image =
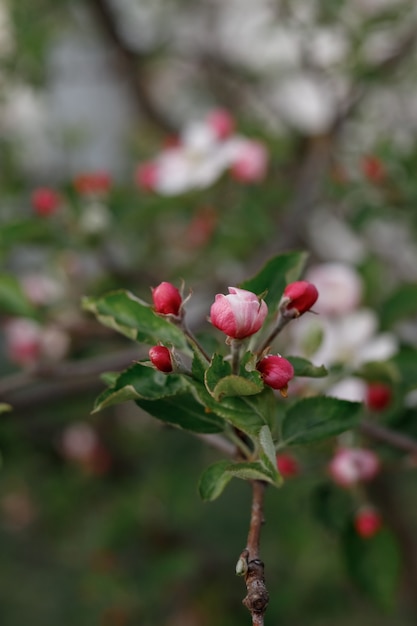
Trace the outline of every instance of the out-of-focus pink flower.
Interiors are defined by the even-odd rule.
[[[150,348],[149,352],[149,356],[152,363],[156,369],[165,373],[168,373],[173,371],[172,359],[170,350],[166,347],[161,345],[157,345]]]
[[[276,390],[285,390],[287,387],[289,382],[294,376],[294,369],[291,363],[283,357],[279,355],[268,355],[261,359],[256,366],[262,377],[265,384]]]
[[[287,453],[279,453],[276,457],[277,463],[277,467],[279,472],[284,478],[288,478],[293,477],[299,474],[300,470],[298,461],[291,455]]]
[[[178,289],[170,283],[164,281],[155,288],[152,289],[152,296],[155,310],[158,314],[167,315],[173,315],[177,316],[179,315],[182,303],[182,296]]]
[[[58,193],[54,190],[48,187],[42,187],[36,189],[32,192],[31,201],[34,210],[37,215],[44,217],[46,217],[54,214],[61,203],[61,199]]]
[[[294,315],[299,316],[310,310],[317,300],[319,295],[316,286],[306,281],[297,281],[287,285],[284,291],[282,299],[281,298],[280,309],[284,315]]]
[[[360,508],[356,513],[354,519],[354,526],[358,535],[366,539],[373,537],[378,533],[382,525],[382,519],[380,514],[373,506],[365,505]]]
[[[62,434],[60,444],[61,451],[64,457],[80,466],[88,474],[100,475],[104,474],[110,469],[112,460],[110,454],[101,441],[95,430],[88,424],[84,422],[77,422],[68,426]]]
[[[26,318],[13,318],[6,322],[4,327],[6,344],[7,355],[11,361],[22,367],[28,367],[32,366],[39,360],[41,352],[41,339],[42,329],[40,325],[32,319]]]
[[[153,159],[138,165],[135,174],[135,181],[140,188],[153,191],[165,196],[177,195],[192,190],[205,188],[215,183],[223,173],[231,168],[236,178],[244,182],[256,182],[263,179],[265,175],[268,157],[266,147],[260,143],[232,133],[234,122],[230,114],[222,110],[215,110],[201,122],[193,122],[186,125],[174,145],[168,145]]]
[[[227,110],[218,108],[213,110],[207,115],[206,120],[209,127],[213,129],[218,139],[223,140],[231,136],[234,131],[235,127],[235,122],[231,114]]]
[[[21,278],[21,284],[24,292],[33,304],[38,305],[48,305],[55,302],[65,294],[59,281],[49,276],[42,274],[27,274]]]
[[[364,482],[372,480],[378,473],[380,469],[380,461],[376,454],[371,450],[362,448],[340,448],[335,454],[329,465],[329,471],[332,478],[335,483],[343,487],[350,487],[360,482]]]
[[[392,400],[392,387],[384,383],[372,382],[367,385],[366,393],[366,397],[365,401],[369,409],[375,411],[382,411],[387,408],[390,404]]]
[[[158,177],[158,163],[153,161],[148,161],[139,164],[136,169],[135,174],[135,181],[138,187],[146,191],[154,191],[157,189]]]
[[[252,335],[260,329],[267,315],[268,310],[266,304],[262,299],[260,302],[256,295],[249,291],[232,287],[229,287],[229,295],[217,294],[210,311],[210,319],[212,324],[231,338],[238,339],[242,339]]]
[[[267,173],[268,161],[268,153],[265,145],[258,141],[243,139],[235,139],[234,157],[231,164],[230,171],[233,178],[238,181],[244,183],[251,183],[263,181]]]
[[[362,281],[356,270],[352,266],[342,263],[324,263],[313,267],[306,273],[306,278],[315,285],[320,295],[320,299],[317,303],[316,311],[321,314],[330,315],[343,315],[357,308],[360,302],[362,295]]]
[[[75,177],[74,182],[75,188],[80,195],[102,195],[108,193],[111,187],[112,182],[110,174],[106,171],[96,171],[92,172],[84,172]]]
[[[22,367],[29,367],[33,366],[42,360],[49,361],[59,361],[65,356],[68,350],[70,341],[68,334],[64,331],[54,326],[42,326],[33,320],[28,318],[12,318],[4,326],[7,353],[10,360],[18,365]]]

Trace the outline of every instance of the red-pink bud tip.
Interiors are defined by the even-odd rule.
[[[319,295],[317,289],[313,284],[306,281],[296,281],[286,286],[283,295],[282,304],[284,312],[296,311],[297,315],[301,315],[310,310],[317,300]]]
[[[277,466],[278,470],[282,477],[287,478],[293,477],[299,474],[300,468],[297,460],[290,454],[283,453],[281,454],[277,454],[276,458],[277,462]]]
[[[390,386],[386,384],[382,383],[370,383],[367,387],[365,401],[368,408],[373,411],[382,411],[387,408],[390,404],[392,399],[392,391]]]
[[[58,193],[52,189],[45,187],[41,187],[33,191],[31,198],[32,205],[34,210],[39,216],[46,217],[51,215],[55,213],[60,203],[60,197]]]
[[[159,345],[157,346],[153,346],[149,351],[149,357],[152,363],[156,369],[165,373],[173,372],[173,368],[171,354],[168,348],[164,346]]]
[[[162,282],[157,287],[152,289],[152,297],[155,310],[158,314],[179,316],[182,303],[182,297],[179,290],[175,286],[168,282]]]
[[[367,539],[375,536],[381,528],[382,524],[382,519],[378,511],[373,507],[368,505],[360,508],[357,512],[354,519],[354,526],[357,534],[363,538]]]
[[[283,357],[279,355],[268,355],[260,360],[257,366],[257,370],[261,373],[264,383],[274,389],[279,390],[285,390],[289,382],[294,376],[294,369],[291,363]]]

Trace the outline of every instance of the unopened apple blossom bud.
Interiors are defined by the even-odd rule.
[[[172,284],[168,282],[162,282],[157,287],[152,289],[152,295],[154,306],[156,313],[164,315],[171,315],[178,316],[180,313],[182,302],[182,297],[180,291]]]
[[[167,347],[160,345],[151,347],[149,351],[149,356],[151,361],[155,368],[164,373],[169,373],[173,371],[172,357],[170,351]]]
[[[33,191],[31,198],[32,205],[34,210],[39,216],[46,217],[51,215],[55,213],[60,203],[60,198],[58,193],[52,189],[47,187],[41,187]]]
[[[294,369],[291,363],[283,357],[279,355],[267,355],[257,363],[257,370],[261,373],[264,383],[274,389],[284,391],[284,396],[289,382],[294,376]]]
[[[382,523],[382,519],[379,512],[373,507],[369,505],[365,505],[358,510],[354,518],[354,526],[358,535],[366,539],[373,537],[381,529]]]
[[[267,315],[268,311],[267,305],[263,300],[259,301],[258,297],[253,293],[239,288],[229,287],[229,295],[217,294],[210,310],[210,322],[217,328],[233,339],[243,339],[252,335],[260,329]]]
[[[158,181],[158,163],[151,161],[147,161],[149,162],[144,162],[138,165],[135,172],[135,181],[137,186],[145,191],[155,191]]]
[[[211,111],[207,116],[206,120],[209,127],[213,130],[216,135],[218,139],[222,140],[227,138],[233,133],[235,126],[234,120],[232,116],[227,110],[218,108]]]
[[[366,482],[372,480],[378,473],[380,469],[380,462],[378,457],[373,451],[362,448],[341,448],[335,454],[329,465],[329,469],[330,475],[335,483],[346,488],[353,486],[360,482]]]
[[[282,477],[286,478],[293,477],[299,474],[300,470],[298,462],[292,455],[285,453],[281,453],[276,456],[278,470]]]
[[[365,400],[368,408],[373,411],[382,411],[387,408],[390,404],[392,399],[392,391],[390,386],[384,383],[373,382],[368,384],[366,391],[366,395]]]
[[[307,281],[297,281],[287,285],[284,291],[280,304],[280,309],[284,317],[297,317],[310,310],[317,300],[319,295],[316,287]]]
[[[230,168],[231,176],[236,180],[243,183],[254,183],[261,182],[266,176],[268,165],[268,153],[265,145],[258,141],[246,140],[240,140],[236,142],[236,153]]]

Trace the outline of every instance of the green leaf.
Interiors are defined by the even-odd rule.
[[[307,254],[303,252],[288,252],[280,255],[276,256],[269,260],[256,276],[243,282],[240,287],[250,291],[258,295],[267,292],[264,298],[269,308],[270,312],[274,311],[277,307],[283,292],[287,284],[298,279],[303,271],[307,258]]]
[[[231,367],[229,362],[224,361],[221,355],[215,354],[209,367],[205,373],[205,381],[207,389],[216,401],[220,401],[222,398],[230,396],[244,396],[253,395],[262,392],[264,384],[258,371],[247,371],[243,368],[240,370],[244,374],[240,376],[231,374]]]
[[[407,317],[414,316],[417,312],[417,284],[406,284],[399,287],[380,307],[380,317],[381,327],[384,329],[390,329],[398,321]]]
[[[186,379],[182,376],[178,374],[165,374],[151,367],[148,367],[142,363],[136,363],[118,376],[111,387],[103,392],[97,399],[94,408],[95,413],[109,406],[130,400],[144,399],[149,400],[154,400],[174,395],[187,390],[188,392],[188,385]]]
[[[19,282],[15,277],[3,273],[0,277],[0,312],[9,315],[27,317],[35,317],[35,309],[26,296]]]
[[[221,494],[226,486],[233,477],[239,478],[245,480],[261,480],[277,486],[281,485],[270,474],[260,461],[253,462],[231,463],[228,461],[219,461],[205,470],[200,479],[198,488],[200,495],[203,500],[214,500]]]
[[[247,398],[233,397],[229,397],[223,398],[220,402],[216,401],[208,391],[205,386],[194,381],[193,385],[202,404],[217,415],[223,418],[230,424],[253,438],[257,438],[260,429],[266,422],[266,418],[254,411],[253,407],[246,403]],[[259,396],[252,396],[256,398]]]
[[[417,380],[417,349],[409,346],[403,346],[395,356],[390,360],[399,372],[400,378],[405,386],[411,388],[415,388]]]
[[[374,361],[365,363],[353,374],[364,379],[369,382],[378,382],[390,384],[399,382],[400,378],[400,374],[398,369],[392,361]]]
[[[226,471],[230,465],[230,461],[220,461],[212,465],[204,471],[200,478],[198,488],[200,496],[204,501],[208,501],[213,500],[220,496],[226,486],[232,478],[231,474]]]
[[[280,483],[280,476],[277,468],[276,451],[269,426],[265,425],[260,429],[259,434],[260,454],[261,460],[276,483]]]
[[[131,339],[151,345],[162,343],[184,350],[188,348],[185,336],[182,330],[166,319],[154,313],[152,307],[142,301],[128,291],[119,290],[98,298],[83,298],[82,305],[84,309],[94,314],[102,324],[115,330]]]
[[[4,403],[0,403],[0,414],[3,413],[12,411],[12,407],[10,404]]]
[[[381,530],[371,538],[362,538],[358,536],[353,527],[349,527],[343,538],[343,550],[344,558],[349,574],[360,589],[364,592],[375,602],[384,609],[390,609],[394,606],[395,594],[400,580],[400,557],[398,547],[392,534],[386,529]]]
[[[190,431],[200,433],[216,433],[224,430],[224,421],[216,414],[212,412],[206,411],[205,407],[196,400],[192,392],[186,392],[158,400],[137,400],[136,404],[151,415],[160,420]]]
[[[282,423],[282,440],[287,445],[304,444],[337,435],[356,426],[358,423],[362,407],[361,403],[321,396],[300,399],[287,410]]]
[[[312,363],[308,360],[301,357],[286,356],[286,357],[294,367],[295,376],[306,377],[311,377],[315,378],[324,377],[328,374],[326,367],[323,365],[317,366]]]

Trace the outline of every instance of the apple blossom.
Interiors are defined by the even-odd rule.
[[[261,359],[257,365],[257,370],[261,373],[264,383],[276,390],[285,390],[289,382],[294,377],[294,369],[291,363],[283,357],[279,355],[268,355]]]
[[[268,164],[268,154],[265,145],[258,141],[241,139],[236,141],[235,153],[230,170],[232,177],[237,181],[245,183],[260,182],[265,178]]]
[[[253,293],[249,291],[233,287],[229,287],[229,295],[217,294],[210,310],[210,319],[212,324],[231,338],[238,339],[243,339],[252,335],[260,329],[267,315],[268,311],[267,305],[263,300],[259,301],[258,297]]]
[[[218,139],[223,140],[229,137],[233,133],[235,125],[234,119],[228,111],[224,109],[219,108],[211,111],[207,116],[206,121],[209,127],[213,129]]]
[[[182,303],[182,297],[179,291],[175,286],[168,282],[162,282],[157,287],[152,289],[152,296],[155,310],[158,314],[179,316]]]
[[[329,465],[329,471],[332,478],[335,483],[343,487],[351,487],[362,481],[370,481],[376,476],[380,469],[380,462],[376,454],[372,450],[361,448],[340,448],[335,454]]]
[[[360,302],[362,295],[362,281],[356,269],[350,265],[343,263],[324,263],[312,267],[306,274],[307,280],[315,285],[320,295],[316,309],[317,313],[329,315],[342,315],[357,308]]]

